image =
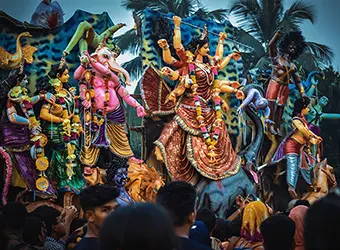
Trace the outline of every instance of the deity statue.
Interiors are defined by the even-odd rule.
[[[134,99],[122,85],[120,78],[115,73],[122,73],[125,77],[126,84],[129,85],[130,78],[129,73],[116,62],[117,54],[107,47],[104,36],[103,41],[93,54],[89,55],[85,50],[84,55],[88,57],[89,64],[83,63],[77,68],[74,74],[75,79],[79,81],[80,91],[80,95],[85,112],[84,141],[81,154],[81,162],[87,166],[92,167],[96,164],[101,153],[101,149],[109,149],[110,153],[123,158],[129,158],[134,155],[130,147],[128,138],[124,128],[125,120],[124,108],[122,100],[132,107],[136,109],[138,117],[142,117],[146,115],[144,108]]]
[[[241,100],[244,96],[243,92],[237,89],[238,83],[221,80],[217,80],[218,70],[226,66],[233,57],[240,58],[237,53],[230,55],[223,59],[217,56],[213,57],[209,55],[209,41],[206,26],[200,37],[193,39],[185,49],[181,43],[180,18],[174,16],[175,27],[174,46],[181,61],[177,61],[167,52],[169,48],[166,41],[160,39],[159,44],[162,48],[165,61],[180,68],[175,71],[167,67],[160,70],[163,74],[173,80],[178,80],[178,85],[166,98],[165,103],[172,102],[176,112],[175,118],[164,127],[160,137],[155,143],[156,147],[155,153],[158,159],[164,162],[171,177],[175,180],[181,180],[196,184],[202,176],[215,181],[237,173],[240,160],[233,149],[222,116],[222,108],[226,111],[228,107],[220,97],[220,93],[233,93]],[[153,94],[145,91],[144,96],[148,103]],[[219,39],[223,42],[225,35],[221,34]],[[217,53],[223,55],[223,51],[217,49]],[[213,108],[209,105],[209,101],[213,101]]]
[[[268,123],[268,129],[271,134],[275,135],[282,136],[280,129],[284,108],[288,98],[289,92],[289,84],[292,77],[296,86],[301,95],[302,98],[308,98],[301,83],[301,80],[296,66],[293,62],[294,59],[298,58],[307,46],[303,36],[302,37],[301,32],[290,32],[284,36],[278,47],[277,48],[277,43],[281,34],[277,32],[269,43],[268,47],[273,66],[271,77],[266,94],[266,99],[269,101],[270,115],[269,119],[275,122],[275,128],[273,123]]]
[[[32,97],[28,97],[28,91],[27,86],[28,82],[27,77],[23,70],[23,65],[20,68],[12,70],[7,78],[1,83],[0,90],[1,132],[0,139],[1,153],[5,158],[7,166],[7,176],[5,190],[7,193],[10,180],[11,169],[10,168],[13,163],[20,176],[29,190],[36,192],[38,196],[45,197],[52,197],[56,193],[46,176],[45,171],[48,167],[48,162],[44,153],[44,147],[47,143],[47,139],[45,135],[41,133],[40,121],[36,118],[32,107],[42,100],[51,103],[55,101],[55,96],[48,92],[40,93]]]
[[[293,198],[297,198],[296,187],[300,172],[306,182],[310,185],[312,185],[314,174],[313,170],[316,162],[315,158],[311,156],[310,148],[310,144],[318,144],[322,142],[322,138],[313,133],[308,127],[308,124],[305,118],[309,111],[309,99],[297,99],[294,105],[293,117],[292,121],[294,129],[282,142],[274,155],[273,162],[277,163],[284,159],[286,160],[287,168],[287,177],[288,191]]]
[[[128,159],[124,158],[114,157],[116,158],[112,161],[111,161],[109,166],[107,170],[106,171],[106,175],[107,183],[118,188],[120,192],[120,194],[117,200],[120,206],[125,206],[134,203],[134,201],[130,196],[126,190],[125,186],[128,180],[129,180],[128,175],[128,168],[129,166]]]
[[[56,101],[52,103],[45,102],[42,106],[40,112],[40,117],[43,121],[42,125],[44,133],[49,137],[49,150],[48,155],[51,167],[49,168],[48,175],[54,182],[59,191],[78,194],[87,185],[82,175],[83,171],[79,159],[79,138],[82,132],[82,128],[79,113],[80,104],[74,87],[70,87],[68,83],[69,77],[69,70],[63,59],[59,64],[52,65],[51,69],[47,76],[40,80],[37,85],[37,90],[40,91],[44,90],[53,93],[56,97]]]

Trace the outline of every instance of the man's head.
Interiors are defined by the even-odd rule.
[[[62,237],[66,234],[65,220],[65,216],[61,214],[62,213],[54,208],[46,206],[42,206],[38,208],[33,212],[33,215],[38,217],[42,219],[44,223],[45,223],[47,236],[48,236],[52,237],[56,239],[60,239]]]
[[[94,225],[98,229],[99,229],[104,220],[109,214],[110,212],[114,210],[118,207],[118,203],[116,199],[119,195],[119,190],[116,188],[103,185],[94,185],[96,186],[91,186],[81,192],[80,197],[80,203],[83,210],[87,219],[88,223]]]
[[[340,221],[340,216],[339,212],[340,208],[340,189],[335,189],[332,193],[321,199],[312,204],[307,213],[305,220],[304,236],[305,248],[307,250],[320,250],[337,249],[340,244],[340,231],[339,227]]]
[[[26,219],[25,224],[23,235],[23,238],[25,242],[33,246],[43,246],[45,241],[46,235],[46,227],[44,222],[40,218],[31,216]]]
[[[210,234],[212,233],[216,226],[216,217],[214,213],[210,210],[206,208],[203,208],[197,212],[196,220],[202,221],[206,226]]]
[[[6,229],[14,230],[18,231],[23,229],[27,215],[27,211],[23,205],[19,203],[10,202],[5,205],[3,209],[3,213],[4,225]]]
[[[180,227],[186,225],[190,226],[194,223],[196,216],[196,211],[195,207],[197,194],[195,189],[192,185],[182,181],[176,181],[168,184],[161,188],[158,192],[156,198],[156,202],[160,205],[164,207],[169,213],[173,223],[175,227]]]
[[[282,214],[278,215],[274,215],[267,218],[261,225],[260,229],[263,237],[264,243],[263,243],[265,250],[289,250],[293,249],[294,245],[294,241],[295,227],[294,221],[287,216]]]

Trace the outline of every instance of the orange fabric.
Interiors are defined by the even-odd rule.
[[[279,84],[275,81],[274,80],[270,80],[266,94],[266,99],[268,99],[270,101],[276,101],[277,99],[278,105],[285,105],[287,101],[289,93],[289,89],[288,85],[285,85]]]
[[[306,214],[308,210],[308,207],[304,206],[298,206],[294,208],[293,208],[290,213],[289,216],[294,222],[296,227],[295,232],[294,238],[295,242],[295,250],[305,250],[304,243],[304,219]]]

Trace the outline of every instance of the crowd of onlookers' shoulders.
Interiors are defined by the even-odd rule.
[[[118,189],[102,185],[92,186],[82,191],[80,195],[80,204],[85,218],[80,219],[74,206],[66,207],[61,211],[49,206],[41,206],[29,213],[23,204],[16,202],[9,202],[2,208],[1,219],[0,249],[9,250],[37,250],[41,249],[52,250],[160,250],[256,250],[329,250],[338,249],[340,245],[340,230],[338,226],[340,222],[340,189],[335,189],[325,197],[311,205],[305,201],[291,201],[287,212],[273,214],[263,202],[257,201],[249,202],[243,209],[242,215],[234,220],[216,218],[214,212],[208,209],[195,210],[197,195],[195,188],[188,183],[176,181],[166,185],[157,192],[156,204],[146,203],[136,203],[123,207],[119,207],[117,200],[119,193]]]

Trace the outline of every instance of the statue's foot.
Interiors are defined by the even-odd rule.
[[[164,162],[164,159],[162,155],[161,151],[157,145],[155,148],[155,152],[154,153],[158,161]]]
[[[283,135],[280,129],[281,128],[277,128],[277,131],[276,129],[277,136],[282,137]]]
[[[269,125],[268,128],[268,130],[271,134],[276,135],[277,135],[277,133],[272,125]]]
[[[298,196],[294,188],[293,187],[289,187],[288,190],[288,191],[290,195],[293,199],[297,199],[298,197]]]

